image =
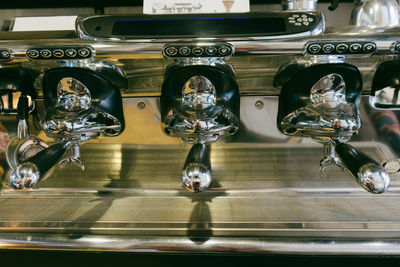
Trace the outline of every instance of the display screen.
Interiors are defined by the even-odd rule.
[[[285,32],[286,28],[285,23],[283,18],[272,18],[196,18],[174,19],[147,19],[119,20],[115,21],[112,28],[112,35],[125,36],[189,36],[200,37],[204,36],[208,37],[233,35],[254,34],[258,34],[263,35],[267,34]]]

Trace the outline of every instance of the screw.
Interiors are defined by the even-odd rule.
[[[140,110],[141,110],[145,109],[146,105],[146,103],[144,102],[140,102],[137,104],[137,108]]]
[[[258,100],[257,102],[256,100],[255,107],[258,109],[262,109],[264,107],[264,103],[260,100]]]

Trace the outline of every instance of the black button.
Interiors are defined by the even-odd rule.
[[[202,55],[204,51],[204,49],[200,47],[196,47],[192,49],[192,51],[193,55],[198,56]]]
[[[82,48],[78,50],[78,54],[82,57],[87,57],[91,54],[90,53],[89,49],[86,48]]]
[[[179,49],[179,53],[184,56],[185,56],[189,55],[191,51],[189,47],[182,47]]]
[[[362,45],[358,43],[355,43],[351,44],[349,49],[351,53],[359,53],[357,52],[361,51],[362,47]]]
[[[38,51],[34,49],[31,49],[27,51],[28,58],[29,57],[34,59],[39,57],[39,53]]]
[[[53,50],[53,55],[58,58],[62,58],[64,55],[64,51],[61,49],[57,49]]]
[[[364,43],[363,50],[368,53],[369,53],[374,51],[376,47],[377,46],[373,43],[366,43],[365,45]]]
[[[322,48],[322,50],[326,53],[331,53],[334,49],[335,48],[333,44],[325,44]]]
[[[76,50],[71,48],[72,49],[67,49],[65,52],[68,57],[72,58],[76,57],[77,53]]]
[[[347,52],[348,48],[349,47],[345,44],[338,44],[336,47],[336,51],[339,53],[343,53]]]
[[[40,51],[40,55],[44,58],[48,58],[52,56],[50,55],[52,55],[50,50],[48,49],[43,49],[41,50]]]
[[[226,46],[222,46],[218,49],[218,53],[219,52],[221,56],[225,56],[231,53],[231,51],[230,47]]]
[[[0,55],[1,55],[1,59],[9,59],[11,56],[10,52],[7,50],[1,50]]]
[[[178,53],[178,49],[174,47],[167,47],[165,50],[165,54],[169,56],[174,56]]]
[[[313,44],[308,47],[308,52],[313,54],[317,54],[319,51],[320,53],[321,47],[319,44]]]
[[[212,56],[216,54],[217,52],[217,48],[215,47],[209,46],[211,47],[207,47],[205,50],[205,53],[210,56]]]

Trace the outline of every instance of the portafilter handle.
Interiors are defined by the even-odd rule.
[[[71,141],[63,141],[53,145],[41,151],[35,155],[23,161],[21,164],[17,165],[10,175],[10,184],[14,189],[23,190],[29,189],[35,185],[44,178],[46,174],[51,168],[57,164],[60,159],[71,145]]]
[[[201,143],[195,143],[192,147],[186,159],[182,174],[183,183],[184,187],[193,192],[200,192],[208,188],[211,182],[211,165],[209,149],[205,144]]]
[[[342,163],[349,172],[357,182],[361,186],[368,191],[372,193],[379,194],[385,192],[389,188],[390,182],[390,178],[384,167],[377,162],[373,159],[365,154],[357,150],[352,146],[348,144],[340,142],[335,143],[335,150]]]

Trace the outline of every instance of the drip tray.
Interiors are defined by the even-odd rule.
[[[261,144],[217,144],[212,146],[213,181],[209,190],[201,193],[189,193],[182,188],[180,175],[189,146],[181,145],[136,145],[88,144],[82,147],[82,154],[86,167],[84,172],[72,167],[54,172],[51,177],[39,184],[40,188],[21,193],[5,188],[0,198],[0,248],[20,248],[76,250],[129,251],[278,253],[325,254],[400,254],[400,200],[398,175],[392,177],[391,189],[381,195],[373,195],[361,189],[348,173],[336,167],[330,167],[326,175],[319,172],[319,161],[322,156],[322,146],[310,144],[281,145]],[[352,144],[381,162],[394,157],[385,145],[373,142]]]

